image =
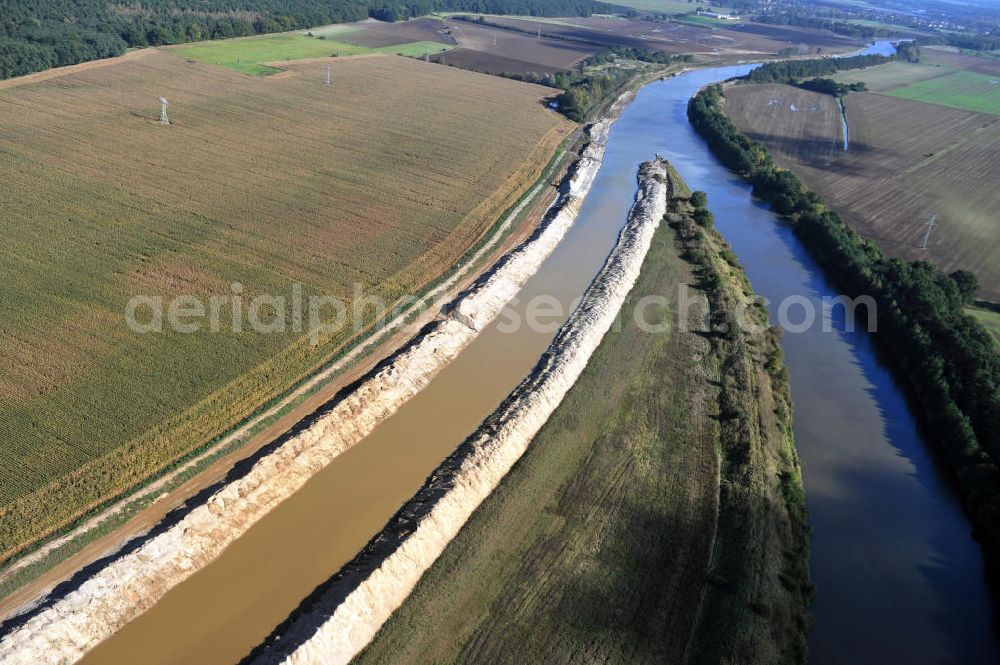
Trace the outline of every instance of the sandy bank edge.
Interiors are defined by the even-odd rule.
[[[636,280],[660,222],[666,211],[666,163],[659,160],[642,165],[635,201],[617,243],[577,309],[565,323],[532,372],[464,444],[437,469],[418,493],[402,508],[373,542],[327,586],[318,591],[294,617],[246,660],[257,665],[278,663],[307,664],[344,664],[365,647],[479,506],[527,449],[533,439],[575,383],[616,318]]]
[[[335,404],[303,431],[284,441],[275,451],[259,459],[246,475],[226,485],[166,530],[111,563],[0,639],[0,661],[11,664],[72,663],[156,603],[164,594],[215,559],[230,544],[341,453],[357,443],[419,391],[491,321],[552,252],[573,223],[600,167],[609,131],[617,113],[632,97],[628,92],[615,103],[611,115],[588,128],[589,143],[576,167],[569,173],[540,230],[502,258],[470,288],[450,304],[445,315],[428,325],[415,339],[359,383],[354,391]]]

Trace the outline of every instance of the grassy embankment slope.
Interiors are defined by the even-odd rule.
[[[341,352],[359,331],[348,325],[312,346],[307,329],[293,326],[292,283],[302,284],[302,296],[329,295],[350,303],[358,297],[353,285],[390,304],[433,283],[491,228],[499,215],[533,183],[572,125],[542,106],[549,89],[388,56],[332,61],[337,85],[323,86],[323,61],[291,65],[289,77],[247,77],[219,67],[187,62],[171,53],[150,51],[118,62],[85,66],[49,77],[0,83],[0,103],[11,111],[0,132],[6,243],[0,255],[7,279],[1,287],[3,344],[0,364],[0,559],[159,471],[224,432]],[[134,294],[157,296],[232,297],[232,283],[242,284],[243,331],[234,331],[232,307],[221,307],[219,333],[205,323],[198,332],[133,333],[125,324],[124,306]],[[251,299],[262,294],[285,297],[282,332],[253,333],[245,320]],[[158,95],[170,98],[171,126],[158,124]],[[376,312],[370,307],[360,310],[362,325],[371,324]],[[274,324],[277,315],[265,304],[259,319]]]
[[[665,325],[667,332],[643,332],[636,324],[632,307],[642,296],[667,294],[672,302],[679,284],[696,284],[717,304],[747,303],[752,291],[718,235],[691,222],[686,189],[676,179],[670,226],[661,226],[630,299],[583,375],[518,464],[479,509],[356,663],[495,663],[579,662],[582,654],[594,662],[724,662],[795,662],[803,659],[805,605],[810,591],[806,570],[808,540],[799,475],[791,438],[790,406],[777,338],[768,330],[758,334],[680,331],[675,305],[651,307],[647,320]],[[752,319],[764,314],[751,307]]]

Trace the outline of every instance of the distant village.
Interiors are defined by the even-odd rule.
[[[712,10],[698,10],[698,15],[720,20],[738,21],[741,18],[735,14],[722,13]]]

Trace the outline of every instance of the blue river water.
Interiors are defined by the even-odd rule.
[[[990,625],[995,609],[986,585],[983,556],[947,471],[922,436],[903,394],[873,348],[871,335],[864,331],[848,332],[842,317],[833,319],[830,333],[818,323],[802,333],[785,333],[783,344],[791,376],[796,441],[802,463],[812,531],[812,577],[816,588],[810,644],[810,663],[1000,663],[1000,640]],[[822,299],[837,292],[784,223],[763,203],[753,198],[749,187],[717,161],[686,120],[686,102],[701,86],[749,72],[751,64],[690,72],[645,86],[612,129],[604,171],[628,161],[635,164],[658,153],[669,159],[693,189],[706,191],[717,225],[743,263],[756,292],[768,300],[773,322],[783,298],[805,297],[820,312]],[[790,318],[797,323],[802,309],[790,308]],[[598,182],[590,196],[600,195]]]

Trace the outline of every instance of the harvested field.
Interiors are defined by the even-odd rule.
[[[443,22],[427,17],[393,23],[380,22],[373,19],[350,25],[357,26],[357,30],[341,38],[346,42],[371,48],[377,48],[415,42],[436,42],[451,46],[455,46],[455,40],[447,33],[447,29]]]
[[[921,49],[922,61],[934,65],[938,65],[964,71],[982,74],[994,77],[1000,76],[1000,59],[988,57],[982,57],[966,54],[956,49],[943,46],[928,46]]]
[[[0,88],[0,105],[5,112],[0,159],[5,226],[2,340],[0,367],[0,557],[149,476],[234,425],[337,353],[356,332],[345,327],[312,346],[307,332],[291,324],[272,334],[233,331],[231,308],[222,308],[220,331],[132,333],[125,323],[122,310],[131,296],[233,296],[232,283],[241,283],[244,302],[263,294],[286,297],[281,314],[289,316],[292,283],[301,283],[303,298],[324,293],[351,302],[359,297],[351,284],[389,304],[432,283],[464,253],[535,178],[571,125],[539,103],[549,89],[387,56],[308,61],[286,65],[288,76],[258,78],[182,59],[169,52],[148,51],[144,56]],[[171,126],[157,123],[159,94],[170,98]],[[334,86],[321,85],[327,62],[333,65]],[[375,312],[359,308],[363,324],[371,323]],[[278,319],[265,305],[262,320]]]
[[[764,26],[769,29],[743,31],[741,25],[730,29],[715,29],[673,22],[663,23],[606,17],[549,19],[541,18],[484,16],[485,25],[452,18],[441,20],[426,18],[399,24],[357,23],[358,29],[342,38],[345,43],[369,45],[402,38],[453,39],[459,48],[434,57],[433,61],[488,73],[543,74],[567,70],[589,56],[615,45],[671,52],[699,54],[707,57],[737,59],[752,55],[774,54],[784,49],[806,44],[806,50],[822,47],[829,52],[856,49],[854,42],[830,33],[799,28]]]
[[[751,35],[759,39],[765,39],[771,42],[794,48],[805,45],[811,52],[821,48],[823,52],[835,52],[852,51],[858,48],[858,42],[851,38],[828,31],[795,26],[779,25],[751,22],[747,22],[726,31],[739,34],[749,39]]]
[[[544,65],[535,62],[506,57],[496,54],[470,49],[458,48],[448,52],[431,56],[431,60],[436,63],[491,74],[526,74],[530,73],[547,74],[562,71],[566,68]]]
[[[569,69],[582,60],[596,53],[601,49],[593,45],[546,38],[512,31],[488,27],[464,21],[449,20],[444,23],[459,45],[458,49],[437,57],[435,61],[491,73],[525,73],[529,72],[550,73]],[[559,27],[549,24],[544,24],[549,27]]]
[[[662,23],[647,21],[593,17],[574,20],[572,24],[555,24],[523,19],[488,17],[489,22],[533,32],[540,28],[543,33],[594,44],[604,47],[619,45],[672,52],[714,55],[773,54],[790,47],[797,47],[803,44],[809,49],[820,47],[829,52],[857,49],[856,42],[829,32],[784,26],[767,26],[755,24],[740,25],[724,29],[717,29],[674,22]]]
[[[778,154],[794,156],[802,162],[823,155],[830,159],[839,151],[843,153],[843,132],[839,104],[833,96],[819,94],[791,86],[762,85],[758,86],[740,86],[726,90],[727,111],[734,118],[752,114],[755,122],[760,128],[757,134],[750,134],[757,140],[765,142],[769,147],[776,146]],[[781,134],[777,129],[791,122],[802,128],[796,133]],[[749,97],[744,90],[751,90],[755,93]]]
[[[807,185],[818,192],[855,229],[878,242],[889,254],[907,259],[928,258],[947,271],[963,268],[976,272],[982,284],[981,297],[994,301],[1000,299],[1000,264],[995,260],[1000,250],[996,213],[1000,198],[994,186],[1000,179],[1000,117],[869,93],[852,93],[846,98],[851,150],[843,152],[840,125],[833,98],[782,85],[735,86],[727,90],[726,112],[743,132],[765,143],[778,163],[795,171]],[[932,232],[927,250],[919,249],[930,215],[939,214],[941,225]]]

